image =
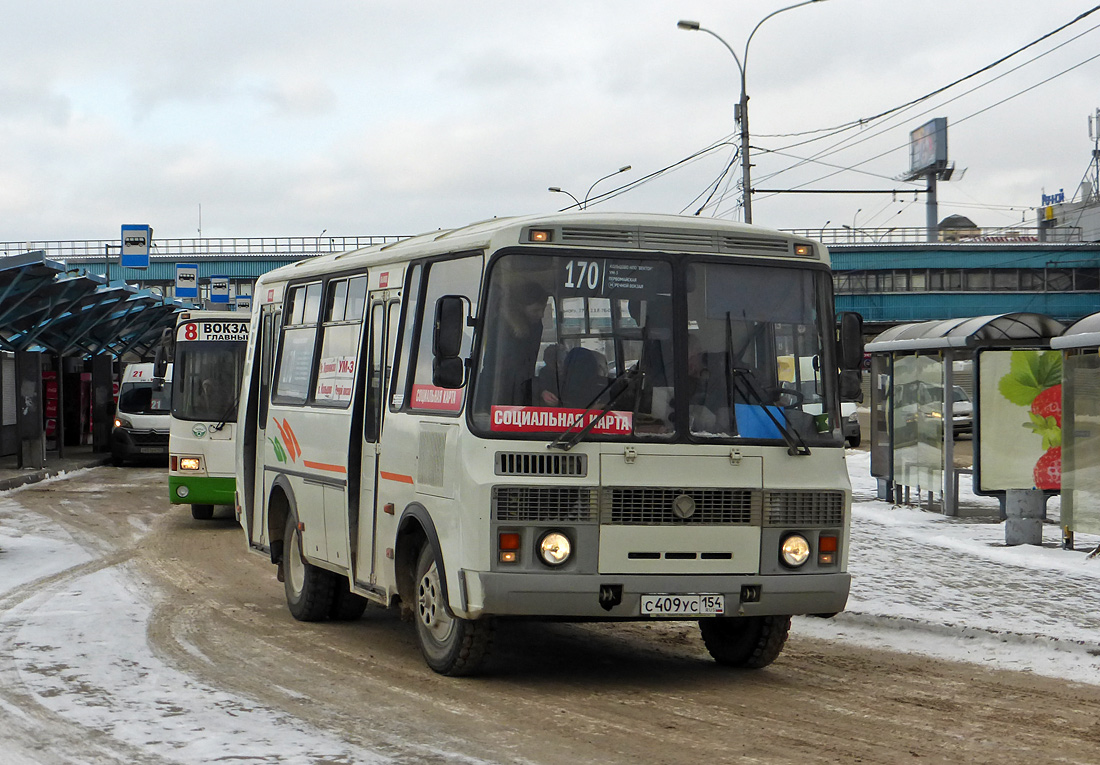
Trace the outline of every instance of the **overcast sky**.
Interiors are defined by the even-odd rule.
[[[546,189],[557,185],[582,199],[594,181],[628,163],[633,169],[597,184],[595,196],[668,167],[736,133],[732,109],[740,94],[736,61],[717,39],[676,28],[677,19],[699,20],[742,55],[747,35],[761,18],[793,0],[557,0],[553,2],[419,2],[411,0],[206,1],[0,0],[0,241],[117,238],[122,223],[150,224],[157,238],[195,237],[205,237],[411,234],[491,217],[557,210],[572,201]],[[990,71],[892,119],[799,147],[808,136],[779,138],[870,117],[945,86],[1059,27],[1095,5],[1091,0],[824,0],[771,17],[755,34],[746,60],[756,188],[915,188],[895,179],[908,169],[908,132],[934,117],[947,117],[955,180],[940,184],[940,218],[960,212],[984,227],[1033,222],[1043,191],[1074,196],[1091,160],[1088,120],[1100,103],[1100,11]],[[753,222],[777,228],[924,226],[924,196],[756,194]],[[729,144],[591,209],[694,213],[733,156]],[[702,214],[739,220],[735,170]],[[791,170],[795,164],[848,138],[854,145]]]

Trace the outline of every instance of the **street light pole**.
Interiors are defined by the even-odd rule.
[[[596,180],[589,188],[585,196],[583,201],[579,200],[571,193],[559,187],[555,186],[548,187],[548,191],[555,193],[562,193],[567,195],[574,201],[577,208],[582,210],[586,209],[587,203],[595,186],[601,182],[616,175],[630,170],[632,166],[627,165],[621,167],[615,171]]]
[[[547,188],[549,192],[556,193],[562,193],[568,195],[574,201],[576,205],[579,209],[583,209],[582,203],[573,195],[569,192],[559,187],[553,186]]]
[[[804,1],[774,11],[761,19],[752,30],[746,40],[743,55],[739,58],[734,50],[724,39],[714,32],[701,26],[697,21],[680,20],[677,24],[678,28],[693,31],[701,31],[710,35],[723,44],[733,57],[737,65],[740,76],[740,97],[735,115],[735,121],[739,123],[744,217],[746,223],[752,224],[751,192],[751,169],[749,143],[748,97],[746,82],[747,57],[750,43],[756,32],[765,21],[780,13],[807,5],[824,1],[822,0],[802,0]]]
[[[592,191],[598,183],[599,183],[618,174],[631,170],[631,165],[626,165],[621,167],[617,170],[596,180],[590,187],[586,193],[582,207],[586,209],[587,203]]]

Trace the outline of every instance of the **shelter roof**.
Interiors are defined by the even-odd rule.
[[[866,346],[867,352],[876,353],[1020,345],[1038,342],[1045,343],[1065,331],[1065,325],[1049,316],[1032,313],[1009,313],[1005,314],[949,319],[898,325],[883,332]]]
[[[1058,349],[1075,348],[1095,346],[1100,346],[1100,313],[1094,313],[1079,320],[1073,324],[1059,337],[1051,340],[1051,346]]]
[[[121,283],[108,284],[102,276],[66,269],[64,264],[46,258],[43,252],[32,252],[0,259],[0,351],[46,350],[62,355],[110,353],[120,356],[130,350],[145,355],[159,339],[161,328],[172,324],[175,313],[185,308],[182,303]]]

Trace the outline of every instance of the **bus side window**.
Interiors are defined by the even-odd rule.
[[[272,399],[276,403],[305,403],[309,395],[321,300],[321,283],[315,283],[296,287],[290,291],[290,302],[288,308],[290,320],[283,328],[277,361],[276,381]]]
[[[416,316],[421,287],[422,265],[417,263],[409,272],[408,281],[403,292],[405,296],[403,317],[399,344],[394,355],[392,364],[394,369],[393,383],[390,388],[390,410],[395,411],[403,409],[407,385],[410,350],[416,323]],[[390,330],[392,335],[397,336],[397,327],[395,323]]]
[[[441,389],[433,385],[433,323],[437,300],[444,295],[462,296],[469,300],[470,314],[476,317],[482,272],[481,254],[430,263],[423,303],[419,307],[418,336],[413,344],[416,349],[416,358],[409,360],[413,367],[412,401],[408,401],[410,408],[435,412],[456,413],[461,410],[465,389]],[[459,357],[465,360],[469,359],[472,343],[472,328],[464,327]]]
[[[273,348],[281,312],[275,311],[267,311],[262,315],[260,327],[260,383],[259,406],[259,418],[261,423],[267,422],[267,413],[270,394],[273,354]]]
[[[382,376],[385,363],[385,315],[383,303],[377,302],[372,305],[370,310],[367,379],[366,415],[365,428],[365,439],[369,442],[377,442],[380,431],[382,384]]]

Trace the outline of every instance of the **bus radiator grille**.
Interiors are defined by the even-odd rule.
[[[594,522],[597,516],[596,507],[596,492],[589,488],[555,487],[497,486],[492,491],[493,518],[498,522]]]
[[[844,519],[844,493],[839,491],[766,491],[763,498],[764,522],[765,526],[810,527],[842,526]]]
[[[497,452],[495,456],[495,475],[556,476],[586,477],[587,473],[587,454],[550,454],[521,452],[517,453],[505,452]]]
[[[601,523],[608,525],[748,525],[759,524],[761,513],[761,498],[759,490],[743,489],[641,487],[607,487],[601,492],[600,513]],[[676,509],[676,500],[683,495],[691,498],[690,513]]]

